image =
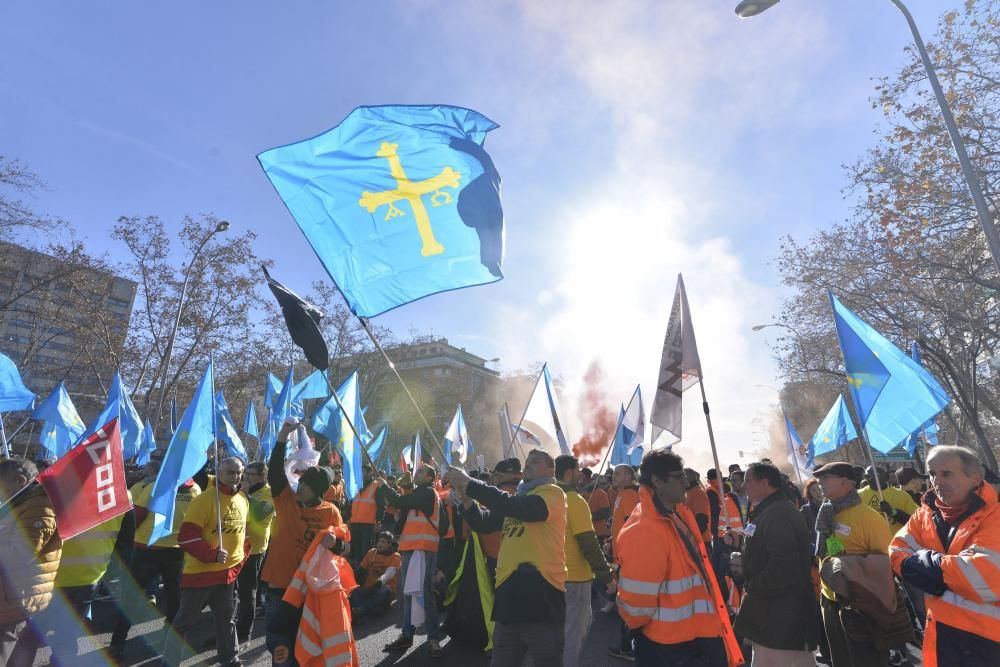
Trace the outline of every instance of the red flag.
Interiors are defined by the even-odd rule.
[[[401,452],[400,457],[400,465],[402,472],[409,472],[409,466],[405,454]]]
[[[128,496],[118,418],[115,418],[68,452],[53,465],[38,476],[38,480],[46,490],[55,510],[59,534],[64,539],[69,539],[129,510],[132,506]]]

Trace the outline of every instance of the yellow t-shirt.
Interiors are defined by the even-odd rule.
[[[183,574],[187,575],[227,570],[240,564],[244,557],[244,545],[249,504],[246,496],[241,493],[230,495],[223,493],[219,501],[222,518],[222,548],[228,552],[228,559],[223,563],[206,563],[185,552],[184,559]],[[194,524],[202,528],[201,537],[214,548],[219,548],[218,525],[216,502],[217,489],[213,485],[211,489],[195,498],[188,507],[182,522]]]
[[[261,488],[251,493],[249,497],[259,505],[265,516],[255,518],[252,511],[248,514],[247,527],[247,536],[250,542],[251,554],[260,554],[267,550],[274,514],[273,501],[269,484],[264,484]]]
[[[884,499],[895,509],[911,515],[919,508],[908,493],[896,487],[887,486],[883,488]],[[863,504],[880,513],[880,501],[877,489],[873,487],[867,487],[859,491]],[[891,517],[886,517],[892,536],[904,526],[894,521]]]
[[[194,482],[190,487],[183,487],[177,490],[172,529],[170,534],[160,539],[151,546],[161,547],[179,548],[177,542],[177,534],[181,526],[186,511],[192,500],[200,494],[202,489]],[[155,481],[146,482],[144,479],[136,484],[130,489],[134,506],[148,509]],[[151,511],[139,526],[137,526],[134,543],[146,547],[154,525],[154,516]]]
[[[577,535],[594,531],[590,508],[587,502],[579,493],[572,489],[568,490],[561,486],[566,494],[567,508],[566,545],[565,549],[567,574],[565,579],[569,582],[586,582],[594,579],[594,573],[589,563],[586,559],[576,538]]]
[[[535,566],[548,583],[564,592],[567,573],[565,550],[566,545],[567,503],[564,491],[554,484],[544,484],[530,491],[528,495],[542,496],[548,508],[548,518],[542,522],[526,522],[510,517],[505,518],[502,533],[502,538],[496,573],[496,587],[500,586],[522,563],[529,563]]]
[[[102,579],[108,569],[125,515],[121,514],[106,521],[72,538],[63,541],[62,552],[55,582],[55,588],[68,588],[95,584]]]
[[[888,553],[888,548],[891,537],[886,519],[877,511],[873,510],[862,502],[835,515],[835,531],[831,537],[836,537],[843,546],[843,551],[837,554],[829,553],[828,556],[843,555],[861,555],[871,553]],[[822,594],[830,600],[836,600],[836,594],[823,581]]]

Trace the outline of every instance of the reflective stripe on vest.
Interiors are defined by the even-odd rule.
[[[421,510],[410,509],[407,514],[405,524],[399,540],[399,551],[411,551],[420,550],[437,552],[439,539],[438,527],[440,523],[438,496],[435,490],[433,513],[430,520]]]
[[[707,599],[698,599],[678,607],[633,607],[623,602],[619,598],[618,604],[621,610],[634,617],[648,617],[655,621],[675,623],[691,619],[697,614],[705,614],[714,619],[715,611],[712,604]]]
[[[376,504],[375,495],[376,487],[375,483],[372,483],[360,491],[358,495],[353,499],[351,507],[351,523],[368,524],[375,524],[376,520]]]

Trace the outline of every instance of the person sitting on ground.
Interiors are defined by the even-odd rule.
[[[393,534],[384,530],[376,537],[376,546],[370,549],[364,556],[355,572],[355,579],[364,583],[351,594],[350,599],[353,616],[355,620],[364,615],[381,616],[391,605],[396,595],[399,578],[398,574],[401,568],[401,556],[395,547]]]

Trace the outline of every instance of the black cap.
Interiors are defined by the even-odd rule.
[[[510,458],[499,461],[494,468],[494,472],[500,473],[515,474],[521,472],[521,464],[519,459],[515,458]]]
[[[304,484],[314,492],[318,497],[322,497],[329,489],[332,484],[332,471],[324,466],[308,468],[299,478],[299,484]]]
[[[902,486],[907,484],[914,479],[919,478],[927,480],[928,476],[920,473],[913,468],[905,467],[901,467],[895,471],[898,484]]]
[[[856,481],[858,479],[856,475],[855,467],[849,463],[843,462],[831,462],[813,470],[813,476],[817,478],[826,475],[842,477]]]

